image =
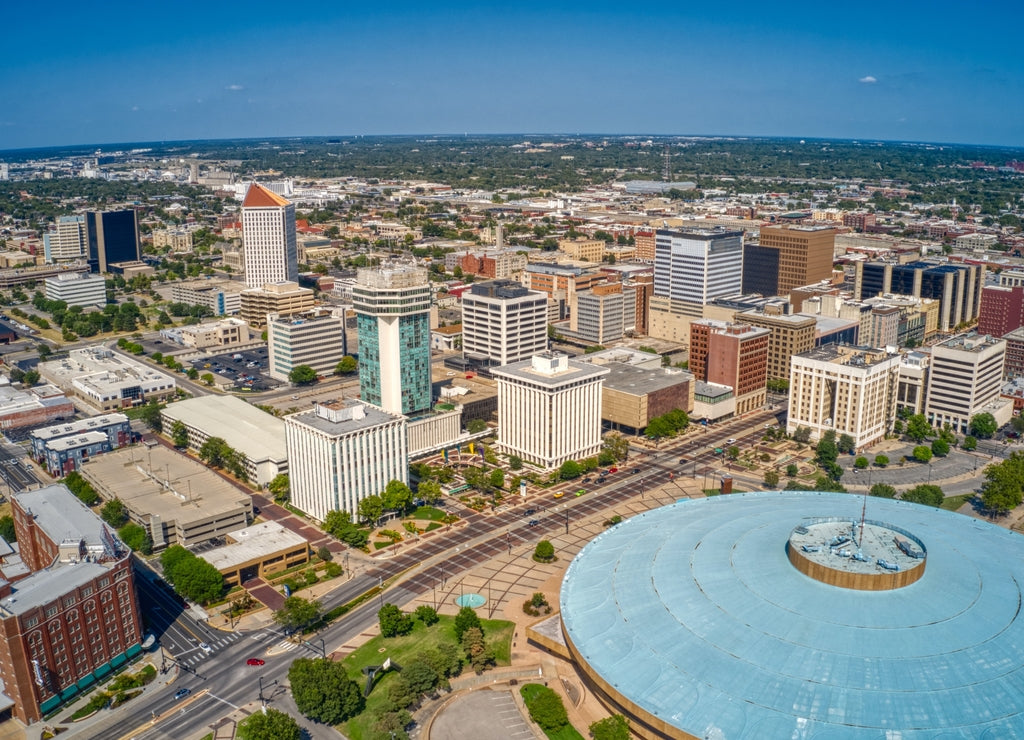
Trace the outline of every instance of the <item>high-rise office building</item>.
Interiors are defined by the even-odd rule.
[[[709,229],[705,230],[657,230],[656,237],[654,279],[654,294],[676,301],[702,306],[716,297],[739,293],[741,289],[743,250],[743,232],[739,230]]]
[[[381,409],[354,399],[317,404],[312,410],[286,416],[284,420],[291,486],[291,504],[321,522],[331,510],[340,510],[355,515],[360,501],[368,496],[381,494],[392,479],[408,483],[408,461],[407,420],[401,415],[387,413]]]
[[[352,294],[359,339],[359,374],[361,399],[395,414],[413,414],[429,409],[431,402],[430,337],[430,313],[431,293],[425,269],[409,265],[390,264],[379,268],[360,268]]]
[[[496,369],[492,372],[498,383],[499,448],[505,454],[518,456],[545,469],[553,469],[568,460],[577,460],[598,454],[601,446],[601,398],[603,379],[610,371],[605,367],[568,359],[563,353],[543,352],[528,360]]]
[[[246,283],[249,288],[259,288],[267,284],[285,281],[298,282],[295,207],[291,202],[258,183],[251,183],[243,201],[242,210],[243,245]]]
[[[474,284],[462,297],[463,356],[489,366],[499,366],[521,361],[545,350],[547,346],[547,294],[529,290],[520,284],[509,280],[496,280]]]
[[[81,259],[86,253],[86,220],[84,215],[74,215],[70,216],[63,216],[58,219],[53,230],[44,234],[44,254],[47,262],[54,262]]]
[[[91,272],[106,273],[110,272],[109,264],[123,262],[139,261],[141,256],[137,213],[132,209],[119,211],[89,212],[85,215],[86,238],[88,253],[88,261]]]
[[[830,227],[793,225],[762,226],[759,240],[761,249],[774,249],[778,251],[778,285],[775,294],[788,294],[789,290],[831,278],[833,262],[836,230]]]

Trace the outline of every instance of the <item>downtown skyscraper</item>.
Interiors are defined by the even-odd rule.
[[[246,285],[250,288],[260,288],[264,285],[286,281],[298,282],[295,212],[294,204],[258,183],[251,183],[243,201],[242,210],[243,244]]]

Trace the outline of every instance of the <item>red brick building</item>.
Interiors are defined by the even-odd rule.
[[[990,285],[982,288],[977,329],[979,334],[987,334],[997,337],[1001,337],[1014,330],[1024,326],[1024,286],[1009,287]]]
[[[32,573],[0,582],[0,671],[6,695],[13,701],[13,715],[25,723],[37,722],[48,712],[100,680],[141,651],[142,627],[134,583],[130,551],[109,528],[61,483],[12,495],[10,499],[21,559]]]

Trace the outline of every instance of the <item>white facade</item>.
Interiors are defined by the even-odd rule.
[[[95,274],[89,274],[66,272],[45,279],[45,294],[48,300],[60,300],[65,302],[70,306],[102,306],[106,304],[106,283],[103,276]]]
[[[1009,422],[1009,414],[1003,407],[1011,401],[1000,402],[1000,393],[1006,344],[1005,340],[972,333],[950,339],[932,347],[927,393],[924,412],[931,424],[937,428],[949,423],[957,433],[966,433],[970,418],[981,412],[991,412],[1000,424]]]
[[[268,348],[268,373],[276,379],[287,381],[290,372],[297,366],[308,365],[320,375],[330,375],[345,353],[343,308],[333,311],[317,310],[304,314],[283,317],[277,314],[271,314],[267,316]]]
[[[291,504],[321,522],[331,510],[340,510],[355,515],[360,501],[368,496],[381,494],[392,479],[408,483],[408,455],[406,418],[356,400],[347,400],[317,405],[314,409],[285,417],[285,436],[290,468]]]
[[[654,282],[654,294],[689,303],[704,304],[717,297],[740,293],[742,285],[743,231],[717,230],[694,230],[688,231],[660,230],[656,231]]]
[[[853,438],[857,451],[881,439],[892,429],[895,419],[900,356],[873,349],[833,345],[827,345],[806,353],[794,355],[791,360],[789,403],[787,432],[791,434],[800,426],[811,429],[811,439],[820,439],[827,430],[834,430],[838,436],[846,434]]]
[[[242,206],[243,243],[246,285],[251,288],[259,288],[267,284],[285,281],[297,281],[297,249],[294,205],[278,195],[255,183],[250,188]]]
[[[488,358],[494,365],[505,365],[525,360],[547,349],[547,295],[538,291],[531,291],[516,283],[501,281],[472,285],[462,296],[462,344],[464,353]]]
[[[547,469],[553,469],[568,460],[577,460],[598,454],[601,447],[601,395],[604,376],[610,372],[607,368],[570,360],[560,353],[545,352],[534,356],[531,360],[495,369],[493,374],[498,384],[499,449],[504,453],[514,455]]]

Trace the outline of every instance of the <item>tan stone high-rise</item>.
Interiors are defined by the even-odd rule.
[[[778,225],[780,226],[762,226],[760,232],[760,246],[779,249],[778,282],[777,294],[784,295],[793,289],[831,278],[836,230],[830,227],[800,226]]]

